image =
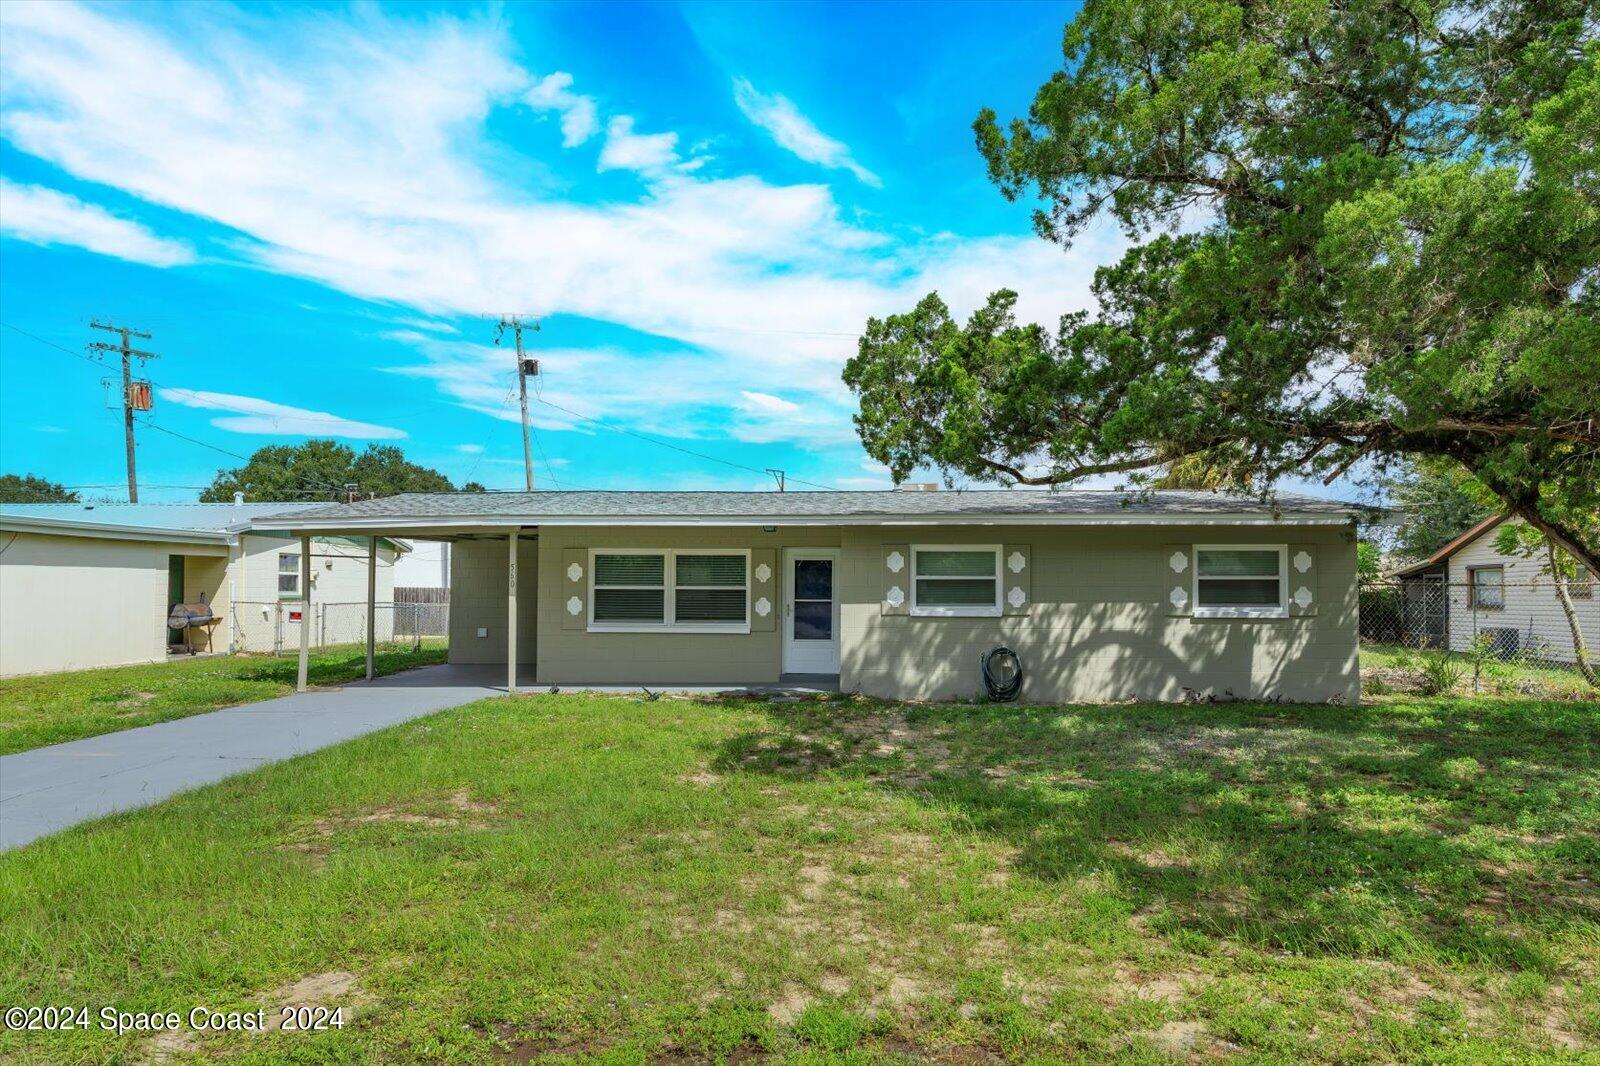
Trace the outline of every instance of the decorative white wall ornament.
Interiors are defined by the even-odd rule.
[[[760,563],[755,570],[755,575],[758,582],[765,583],[771,578],[772,570],[766,563]]]
[[[764,618],[771,612],[771,602],[765,597],[759,597],[754,604],[754,609],[757,615]]]
[[[1294,595],[1294,602],[1302,609],[1309,607],[1313,600],[1313,595],[1309,588],[1305,586],[1300,586],[1296,591]]]
[[[1298,572],[1304,574],[1311,568],[1312,560],[1308,553],[1302,550],[1295,555],[1293,562],[1295,567]]]
[[[575,617],[582,613],[583,607],[583,602],[578,596],[571,596],[566,603],[566,608],[569,614]]]
[[[905,601],[905,593],[897,586],[892,586],[887,592],[885,598],[887,603],[893,608],[899,608]]]
[[[1189,597],[1187,591],[1181,587],[1174,587],[1170,594],[1169,599],[1174,608],[1181,610],[1187,602]]]
[[[1013,586],[1006,597],[1010,605],[1014,608],[1021,608],[1028,599],[1020,586]]]
[[[1185,571],[1188,565],[1188,555],[1183,552],[1174,552],[1169,559],[1169,564],[1172,570],[1176,573],[1181,573]]]
[[[900,573],[905,564],[904,558],[899,551],[891,551],[886,560],[886,564],[891,573]]]
[[[1012,573],[1019,573],[1026,567],[1026,557],[1019,551],[1013,551],[1007,560],[1007,564]]]
[[[567,569],[567,575],[570,581],[576,582],[582,579],[583,575],[583,568],[579,563],[573,562]]]

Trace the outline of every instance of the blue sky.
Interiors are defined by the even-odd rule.
[[[533,406],[540,487],[769,487],[768,479],[583,422],[573,411],[739,464],[830,487],[885,487],[888,479],[857,444],[839,371],[866,317],[903,310],[934,288],[963,314],[996,287],[1019,289],[1023,315],[1045,321],[1088,304],[1093,269],[1125,246],[1109,227],[1062,251],[1030,234],[1027,205],[1008,205],[987,181],[969,127],[981,106],[1017,115],[1057,65],[1069,4],[817,4],[373,5],[14,4],[0,18],[0,465],[113,496],[124,481],[120,418],[105,368],[78,357],[98,316],[153,332],[156,427],[139,431],[144,499],[187,500],[236,454],[313,435],[392,443],[456,480],[517,489],[523,480],[511,357],[494,343],[493,315],[513,310],[542,317],[530,346],[546,366]]]

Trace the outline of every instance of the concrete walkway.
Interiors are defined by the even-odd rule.
[[[504,667],[436,666],[420,668],[383,678],[222,709],[185,718],[0,757],[0,851],[18,847],[40,837],[110,813],[150,805],[168,797],[269,763],[310,752],[444,709],[504,692]]]

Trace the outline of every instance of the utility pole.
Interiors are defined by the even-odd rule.
[[[514,335],[517,368],[519,385],[526,488],[530,492],[534,490],[534,480],[528,408],[527,377],[539,375],[539,360],[525,356],[523,344],[523,329],[538,331],[540,326],[536,317],[525,322],[522,315],[501,315],[496,337],[496,345],[507,329],[512,330]]]
[[[146,340],[151,338],[151,333],[91,320],[90,327],[119,334],[121,339],[120,345],[95,341],[87,345],[90,350],[98,352],[120,352],[121,361],[126,458],[129,503],[138,503],[134,427],[134,410],[151,410],[152,398],[148,382],[139,382],[137,390],[131,375],[131,358],[136,357],[143,361],[158,357],[155,353],[132,348],[130,340],[134,338]]]

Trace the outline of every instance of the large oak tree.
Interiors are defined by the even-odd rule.
[[[1213,483],[1258,493],[1289,472],[1334,479],[1360,464],[1428,456],[1458,463],[1516,513],[1600,571],[1600,54],[1594,0],[1344,0],[1090,0],[1064,33],[1064,66],[1041,87],[1027,117],[1003,125],[987,110],[975,122],[978,146],[1004,196],[1035,199],[1039,234],[1066,244],[1104,215],[1118,222],[1135,245],[1096,275],[1097,312],[1065,316],[1055,330],[1013,320],[1014,293],[1001,289],[964,324],[933,293],[908,312],[870,321],[844,377],[861,399],[857,427],[868,452],[903,479],[919,463],[1005,483],[1062,484],[1107,471],[1149,482],[1177,466],[1203,469]]]
[[[199,495],[202,502],[228,502],[239,491],[250,501],[309,500],[345,500],[346,486],[351,484],[362,498],[389,496],[409,492],[451,492],[455,488],[444,474],[408,461],[401,450],[394,446],[371,444],[361,453],[332,439],[310,439],[298,445],[272,445],[257,449],[243,466],[218,472],[212,484]]]

